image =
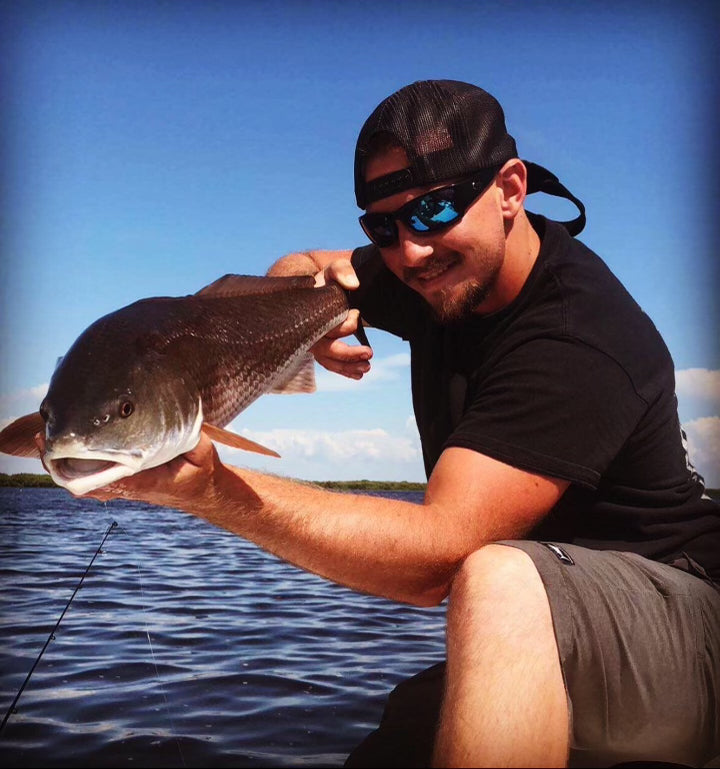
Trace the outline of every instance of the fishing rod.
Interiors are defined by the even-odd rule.
[[[54,640],[56,632],[63,618],[75,596],[81,587],[84,580],[112,530],[117,526],[117,522],[113,521],[108,528],[100,544],[74,590],[39,654],[32,666],[8,710],[0,726],[0,733],[1,733],[11,715],[16,712],[16,706],[20,697],[51,640]]]

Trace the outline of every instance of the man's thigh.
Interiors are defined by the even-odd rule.
[[[572,721],[571,767],[608,766],[635,761],[671,762],[701,767],[720,753],[720,592],[701,580],[675,568],[652,562],[633,554],[597,551],[561,544],[554,550],[540,543],[507,541],[502,543],[525,550],[533,560],[548,593]],[[391,694],[380,725],[350,756],[346,766],[429,767],[443,690],[444,672],[443,662],[400,684]]]
[[[532,558],[548,593],[571,715],[571,739],[570,766],[611,766],[620,762],[656,760],[701,767],[720,753],[720,724],[717,717],[720,698],[720,592],[705,581],[674,568],[627,552],[597,551],[565,544],[508,541],[501,543],[521,549]]]

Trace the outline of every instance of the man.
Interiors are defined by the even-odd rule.
[[[572,237],[585,221],[581,204],[544,168],[520,161],[499,104],[481,88],[453,81],[424,81],[407,86],[381,103],[361,130],[356,151],[355,186],[363,228],[373,244],[353,251],[293,253],[273,265],[271,274],[315,274],[318,283],[333,279],[348,289],[355,309],[339,328],[313,348],[317,359],[330,370],[358,379],[369,369],[370,347],[348,345],[341,339],[356,330],[359,319],[407,339],[411,348],[413,400],[429,481],[423,505],[372,497],[341,495],[222,464],[207,438],[186,457],[113,485],[102,498],[120,493],[186,510],[249,539],[292,563],[355,589],[423,606],[437,604],[449,595],[446,675],[433,759],[440,766],[606,766],[626,761],[666,761],[701,766],[720,753],[720,590],[720,514],[686,457],[676,408],[672,360],[657,331],[600,259]],[[574,199],[582,214],[566,227],[525,212],[525,196],[536,189]],[[394,749],[385,736],[382,730],[352,761],[383,763]]]

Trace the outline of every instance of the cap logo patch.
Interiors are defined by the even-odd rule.
[[[390,196],[398,192],[409,188],[413,186],[413,175],[411,169],[407,168],[383,176],[366,183],[367,199],[368,203]]]

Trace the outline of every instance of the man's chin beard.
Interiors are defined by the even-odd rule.
[[[433,314],[437,322],[444,325],[456,323],[466,320],[472,316],[476,308],[487,298],[497,279],[496,273],[491,278],[483,282],[472,280],[459,286],[455,286],[453,290],[442,290],[437,301],[431,304]]]

